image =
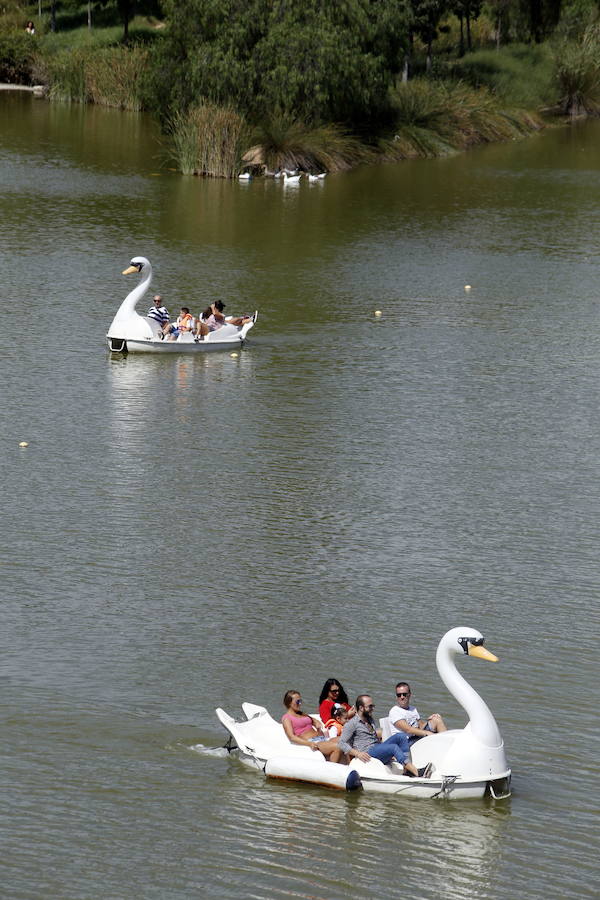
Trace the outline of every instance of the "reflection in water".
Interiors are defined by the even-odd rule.
[[[494,880],[501,854],[504,836],[510,820],[510,804],[397,801],[360,792],[349,794],[267,780],[259,773],[250,772],[231,759],[225,793],[236,806],[236,840],[243,846],[243,865],[252,871],[267,868],[278,888],[268,895],[276,897],[301,896],[349,897],[366,896],[403,896],[390,890],[388,864],[402,873],[404,896],[463,898],[467,896],[485,896],[485,885]],[[407,869],[403,857],[409,847],[419,847],[419,859]],[[219,849],[215,847],[224,865],[230,851],[227,844]],[[386,860],[383,868],[377,860]]]
[[[8,891],[15,900],[35,896],[195,897],[471,897],[514,900],[516,884],[529,900],[581,896],[599,881],[592,794],[597,654],[594,625],[600,577],[597,551],[600,467],[598,296],[595,187],[600,169],[600,121],[444,160],[362,169],[289,190],[267,178],[245,185],[166,174],[156,179],[156,131],[148,117],[45,103],[0,96],[0,235],[5,309],[34,323],[23,342],[2,331],[4,447],[3,664],[11,677],[5,744],[10,769],[5,791],[15,861]],[[441,688],[432,659],[440,634],[466,620],[480,627],[501,659],[498,670],[473,669],[473,683],[497,716],[516,778],[511,805],[412,803],[271,783],[226,761],[170,750],[177,739],[218,745],[214,707],[234,708],[244,696],[279,710],[283,690],[292,683],[315,701],[325,677],[339,676],[350,690],[371,689],[382,706],[396,680],[416,678],[424,704],[462,725],[465,716]],[[260,310],[259,322],[239,360],[223,355],[110,358],[103,337],[126,288],[119,272],[138,251],[153,261],[157,289],[173,312],[182,303],[197,311],[219,296],[231,312]],[[564,746],[556,742],[556,694],[547,689],[557,671],[579,723]]]

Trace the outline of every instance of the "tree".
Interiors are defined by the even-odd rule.
[[[232,105],[255,119],[275,113],[313,123],[328,121],[363,124],[384,114],[388,85],[400,68],[408,34],[406,6],[396,0],[349,0],[333,3],[328,0],[302,0],[301,4],[290,0],[164,0],[170,25],[160,51],[154,85],[157,106],[167,115],[186,109],[201,98],[213,103]]]
[[[433,42],[438,35],[438,26],[441,19],[449,10],[449,0],[409,0],[412,13],[412,28],[420,37],[425,44],[427,49],[426,67],[428,72],[432,70],[432,48]]]

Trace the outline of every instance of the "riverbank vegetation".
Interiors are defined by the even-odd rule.
[[[234,178],[243,168],[258,173],[283,167],[335,171],[366,162],[448,154],[479,143],[513,139],[538,129],[553,116],[576,117],[600,113],[600,30],[596,0],[361,0],[288,2],[284,0],[137,0],[54,0],[34,5],[7,0],[0,15],[0,81],[46,84],[51,99],[97,103],[129,110],[147,109],[160,119],[171,154],[182,172]],[[26,20],[34,21],[36,35],[25,34]]]

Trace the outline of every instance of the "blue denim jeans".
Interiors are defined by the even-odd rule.
[[[370,756],[377,759],[386,764],[393,758],[402,764],[409,758],[409,743],[407,735],[403,733],[399,733],[393,735],[385,741],[373,744],[368,750]]]

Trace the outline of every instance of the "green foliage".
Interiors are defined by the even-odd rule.
[[[313,123],[335,121],[367,123],[383,117],[387,86],[392,74],[397,71],[401,60],[400,48],[406,36],[406,12],[396,0],[346,0],[342,3],[325,3],[320,0],[305,0],[297,4],[275,0],[165,0],[170,24],[153,80],[155,106],[163,115],[190,107],[200,95],[217,104],[229,103],[257,120],[279,109],[284,115]]]
[[[195,174],[217,177],[233,178],[240,172],[242,150],[247,141],[247,127],[243,118],[233,109],[208,103],[202,103],[184,113],[176,113],[169,124],[174,158],[183,174]]]
[[[559,95],[559,112],[573,117],[600,113],[600,27],[596,25],[587,28],[581,41],[562,41],[557,47],[555,57],[555,78]]]
[[[553,68],[551,51],[547,45],[513,45],[497,50],[479,50],[456,61],[446,71],[455,78],[465,81],[475,88],[486,87],[498,97],[503,103],[535,109],[550,102],[552,95],[552,74]]]
[[[31,84],[36,55],[36,45],[33,37],[21,31],[17,32],[10,32],[0,35],[0,81],[10,83]]]

